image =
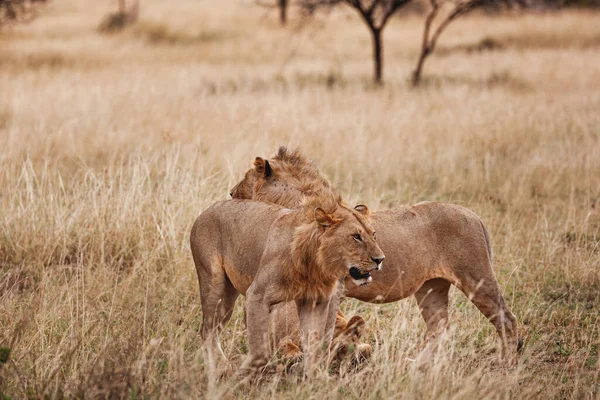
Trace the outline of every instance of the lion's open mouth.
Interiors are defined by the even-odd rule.
[[[349,271],[350,276],[353,278],[354,282],[358,285],[362,285],[367,284],[372,281],[372,278],[370,272],[361,272],[360,269],[359,269],[355,267],[351,267]]]

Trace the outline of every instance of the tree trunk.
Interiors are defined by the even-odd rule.
[[[381,37],[381,30],[371,27],[371,30],[373,38],[373,50],[374,72],[374,82],[377,84],[381,84],[382,82],[383,58],[382,60],[383,53]]]
[[[287,12],[288,0],[278,0],[278,4],[280,13],[280,21],[282,25],[285,25],[287,20]]]
[[[420,84],[423,66],[425,61],[427,57],[431,52],[429,47],[428,46],[424,46],[419,57],[416,69],[413,73],[412,82],[413,86],[417,86]]]

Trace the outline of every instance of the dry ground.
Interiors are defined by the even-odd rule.
[[[395,19],[385,33],[385,88],[372,88],[369,36],[354,14],[338,12],[301,27],[280,28],[274,14],[243,2],[143,0],[140,25],[113,36],[100,36],[94,29],[114,4],[106,1],[57,0],[32,24],[0,32],[0,347],[11,350],[7,363],[0,364],[0,398],[105,396],[187,398],[211,397],[354,398],[599,398],[600,199],[600,15],[580,12],[495,17],[476,15],[455,23],[441,40],[440,51],[426,66],[424,87],[416,91],[406,84],[417,55],[422,20],[415,15]],[[256,155],[270,156],[280,144],[299,147],[314,159],[350,202],[364,202],[377,209],[429,199],[463,204],[479,214],[491,232],[495,256],[495,270],[508,303],[520,321],[525,348],[515,369],[498,366],[493,328],[459,291],[451,291],[451,333],[436,365],[422,375],[413,370],[425,326],[412,299],[388,305],[371,305],[348,299],[343,305],[346,312],[363,314],[372,329],[365,339],[376,347],[372,363],[360,372],[304,382],[296,375],[268,377],[252,387],[217,377],[206,365],[198,331],[201,319],[197,281],[189,250],[188,233],[198,212],[225,197]],[[239,305],[222,339],[233,366],[238,366],[246,350]],[[502,43],[502,49],[483,52],[467,51],[486,37]]]

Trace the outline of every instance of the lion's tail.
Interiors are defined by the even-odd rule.
[[[493,254],[490,241],[489,234],[485,226],[481,220],[480,218],[479,221],[483,230],[485,240],[489,258],[490,262],[491,265],[493,261]]]

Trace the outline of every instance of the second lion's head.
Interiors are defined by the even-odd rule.
[[[278,153],[269,160],[258,157],[254,160],[254,165],[245,174],[244,178],[234,186],[230,193],[233,198],[242,199],[250,199],[271,202],[290,208],[295,208],[302,204],[308,197],[318,196],[331,190],[331,184],[320,174],[319,170],[298,151],[289,151],[284,147],[280,147]]]

